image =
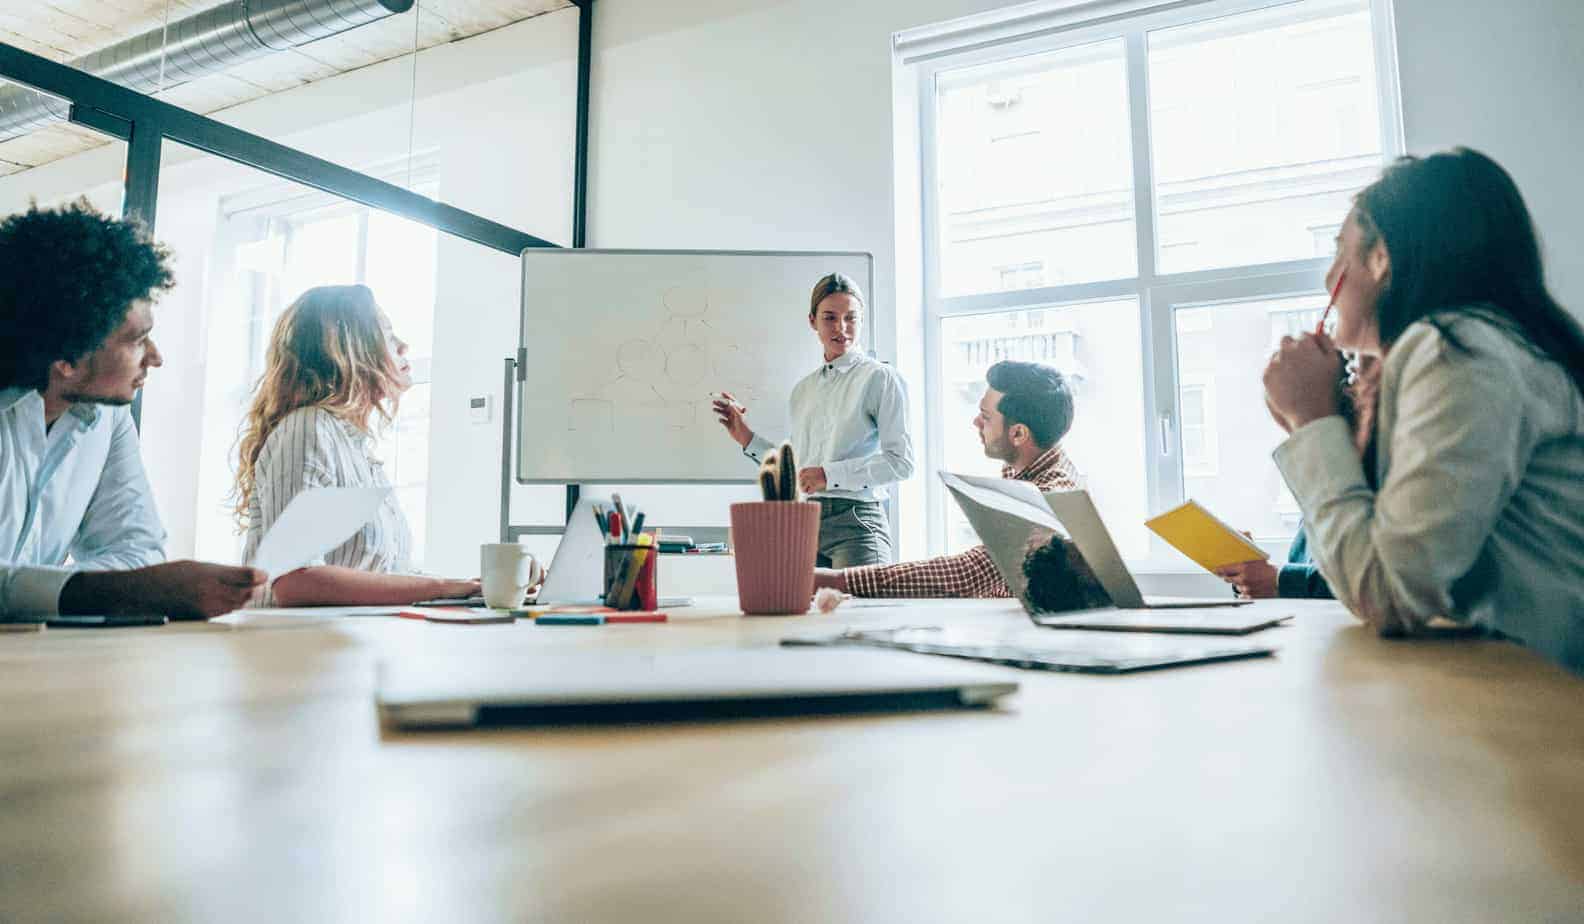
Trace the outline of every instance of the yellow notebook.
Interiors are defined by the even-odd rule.
[[[1146,521],[1145,525],[1193,561],[1210,571],[1229,565],[1258,560],[1266,560],[1269,556],[1249,539],[1210,513],[1192,499],[1178,507]]]

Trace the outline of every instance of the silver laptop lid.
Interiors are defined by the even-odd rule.
[[[534,602],[542,604],[596,604],[603,588],[604,542],[593,514],[593,504],[600,503],[610,506],[610,499],[584,494],[579,498],[552,559],[545,582]]]
[[[1007,586],[1033,616],[1037,608],[1031,604],[1023,568],[1030,552],[1047,544],[1055,534],[1071,540],[1115,606],[1123,608],[1143,608],[1143,598],[1086,493],[1082,490],[1042,494],[1034,484],[1013,480],[941,473],[941,478],[979,536]]]
[[[1118,608],[1127,609],[1144,608],[1146,602],[1135,580],[1123,560],[1110,534],[1086,490],[1073,490],[1043,495],[1045,499],[1101,585]]]
[[[1023,564],[1030,552],[1048,543],[1054,535],[1067,535],[1047,506],[1037,488],[1030,483],[941,472],[940,477],[983,544],[1007,587],[1032,615],[1034,609],[1029,602]]]
[[[899,698],[939,692],[958,706],[986,705],[1018,688],[1016,680],[1000,669],[895,653],[855,650],[725,649],[662,652],[520,649],[473,657],[400,656],[379,663],[376,699],[383,718],[400,727],[472,725],[494,709],[510,713],[537,710],[552,719],[577,706],[576,716],[588,717],[588,710],[608,709],[617,714],[648,704],[781,702],[792,713],[804,702],[812,710],[832,699]]]

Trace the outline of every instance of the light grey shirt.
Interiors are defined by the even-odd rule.
[[[165,533],[157,513],[141,458],[137,433],[128,409],[76,404],[46,428],[43,397],[35,389],[11,388],[0,390],[0,619],[36,619],[56,615],[61,590],[74,572],[135,569],[164,561]]]
[[[373,455],[373,437],[322,408],[300,408],[286,415],[268,435],[255,464],[255,489],[249,503],[247,533],[243,561],[251,561],[261,539],[297,494],[310,487],[390,487],[382,462]],[[377,573],[394,573],[411,571],[412,532],[393,492],[388,493],[374,518],[343,544],[305,566],[333,565]],[[272,589],[264,588],[255,599],[255,605],[273,605]]]
[[[907,400],[905,386],[899,374],[888,366],[856,350],[850,350],[797,383],[790,397],[790,414],[793,425],[791,440],[798,467],[824,467],[828,488],[814,496],[880,501],[888,496],[885,485],[909,478],[914,468],[913,451],[907,425]],[[744,451],[750,458],[760,462],[776,445],[757,434]]]
[[[1532,353],[1511,334],[1484,319],[1463,317],[1450,321],[1452,333],[1471,353],[1457,350],[1428,322],[1413,323],[1389,350],[1383,365],[1377,424],[1377,492],[1369,488],[1347,424],[1338,416],[1315,421],[1294,432],[1275,452],[1275,460],[1304,512],[1315,560],[1341,602],[1384,634],[1412,633],[1437,616],[1492,629],[1522,642],[1576,670],[1584,670],[1584,401],[1565,369]]]

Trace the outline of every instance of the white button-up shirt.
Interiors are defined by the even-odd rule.
[[[55,615],[62,587],[75,572],[134,569],[163,561],[166,534],[157,514],[141,458],[138,437],[128,409],[76,404],[46,428],[43,397],[33,388],[0,388],[0,618],[23,618]]]
[[[885,485],[909,478],[914,468],[913,451],[907,425],[907,399],[905,385],[899,374],[888,366],[854,349],[829,362],[795,385],[790,398],[790,414],[793,424],[792,443],[798,468],[824,467],[828,488],[814,496],[880,501],[888,496]],[[758,434],[743,452],[758,462],[776,445]]]
[[[264,536],[296,495],[312,487],[391,487],[382,462],[373,456],[373,437],[322,408],[306,407],[293,410],[278,422],[265,440],[254,466],[254,491],[249,503],[248,528],[243,561],[251,561]],[[307,566],[335,565],[374,573],[411,572],[412,533],[394,492],[390,491],[373,518],[345,542]],[[272,585],[261,589],[254,599],[257,605],[274,606]]]

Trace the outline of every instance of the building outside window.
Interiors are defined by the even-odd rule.
[[[1000,292],[1042,287],[1046,284],[1043,262],[1039,260],[996,268],[1000,278]]]
[[[1145,517],[1191,497],[1273,545],[1290,537],[1296,521],[1269,453],[1282,436],[1263,407],[1260,373],[1280,334],[1312,326],[1325,302],[1323,277],[1350,200],[1400,148],[1396,98],[1384,21],[1375,0],[1316,0],[1264,5],[1226,0],[1056,29],[1029,22],[1034,38],[961,43],[972,50],[942,49],[940,36],[918,62],[924,176],[927,409],[931,462],[952,471],[994,472],[969,424],[983,386],[983,371],[995,358],[1046,358],[1073,377],[1079,405],[1067,444],[1127,558],[1146,567],[1177,568],[1184,563],[1141,527]],[[955,549],[972,537],[929,471],[930,547]],[[1012,157],[1004,145],[1015,135],[1024,147]],[[1016,320],[1033,316],[1047,326],[1036,330]],[[905,63],[910,50],[905,34],[898,43]]]

